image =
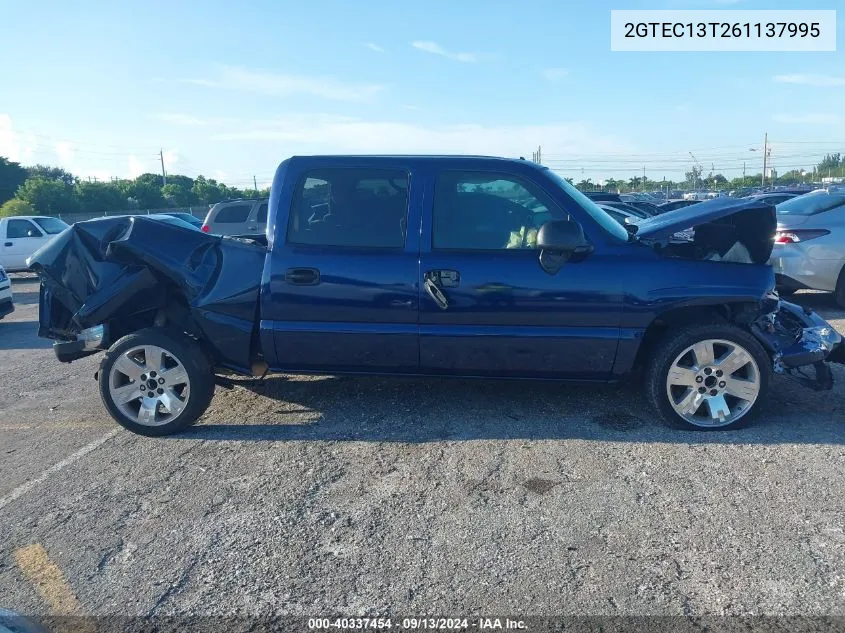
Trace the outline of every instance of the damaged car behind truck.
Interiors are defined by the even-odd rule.
[[[28,263],[40,276],[40,335],[53,340],[57,359],[67,362],[105,350],[96,375],[102,400],[114,420],[133,432],[154,436],[176,433],[197,421],[211,402],[218,374],[264,376],[269,372],[519,378],[614,382],[640,369],[651,401],[669,424],[685,429],[732,429],[746,423],[761,409],[773,374],[785,374],[819,391],[833,386],[829,362],[845,360],[841,335],[813,311],[782,301],[774,291],[774,273],[768,264],[776,225],[774,207],[756,200],[711,200],[622,226],[550,169],[524,160],[446,156],[316,156],[290,158],[279,165],[271,189],[266,240],[256,241],[212,235],[142,217],[79,222],[38,251]]]

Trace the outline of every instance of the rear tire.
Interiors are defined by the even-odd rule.
[[[758,413],[768,391],[771,374],[771,360],[759,342],[746,331],[729,324],[702,324],[689,326],[668,334],[656,347],[647,378],[647,390],[651,401],[669,425],[686,430],[727,430],[739,428],[749,423]]]
[[[147,328],[122,337],[109,348],[100,364],[99,373],[99,387],[101,398],[111,416],[126,429],[144,436],[165,436],[180,432],[196,422],[208,407],[214,392],[214,378],[213,369],[200,345],[183,333],[163,328]]]

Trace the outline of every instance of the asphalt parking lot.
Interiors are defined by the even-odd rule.
[[[779,377],[761,420],[746,430],[706,434],[681,432],[660,426],[638,389],[534,383],[277,376],[258,384],[244,380],[218,392],[201,425],[174,438],[148,439],[119,430],[102,409],[93,377],[99,356],[64,366],[56,361],[47,343],[37,338],[37,285],[32,277],[15,279],[16,312],[0,321],[0,606],[28,614],[232,615],[413,614],[465,615],[489,612],[544,615],[653,614],[845,614],[845,366],[833,367],[837,384],[832,392],[815,393]],[[825,294],[801,293],[795,299],[813,306],[845,333],[845,316]]]

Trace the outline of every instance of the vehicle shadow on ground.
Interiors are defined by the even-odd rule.
[[[30,305],[39,303],[39,292],[35,291],[18,292],[13,290],[13,301],[15,305]]]
[[[13,285],[18,284],[25,284],[38,283],[39,281],[37,274],[33,273],[8,273],[8,277]]]
[[[4,320],[0,320],[0,350],[29,349],[49,348],[53,344],[49,340],[37,337],[38,323],[35,321],[8,321]]]
[[[838,306],[832,293],[811,291],[813,292],[799,292],[791,296],[783,298],[787,301],[807,307],[813,308],[826,318],[841,318],[845,317],[845,308]]]
[[[231,391],[219,389],[217,399],[225,398],[225,423],[212,422],[195,428],[188,433],[202,439],[254,442],[310,440],[419,443],[426,442],[488,440],[557,440],[568,439],[689,444],[781,444],[786,443],[845,444],[845,389],[819,394],[778,377],[762,414],[750,427],[736,431],[702,432],[682,431],[665,426],[647,402],[640,385],[609,386],[527,381],[345,377],[300,380],[296,377],[274,376],[261,381],[239,380]]]

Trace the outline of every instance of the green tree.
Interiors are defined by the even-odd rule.
[[[215,179],[207,179],[201,175],[193,181],[192,192],[194,197],[200,204],[213,204],[220,201],[225,197],[218,184]]]
[[[576,184],[576,188],[582,191],[592,191],[595,187],[590,178],[586,178],[588,179],[583,179]]]
[[[166,207],[166,202],[162,193],[161,176],[153,174],[143,174],[134,180],[121,181],[118,186],[122,194],[127,200],[128,208],[133,209],[154,209]]]
[[[50,180],[57,180],[63,182],[64,184],[72,186],[76,184],[77,180],[76,176],[61,168],[38,164],[38,165],[27,167],[28,177],[35,178],[41,177]]]
[[[186,188],[182,182],[169,182],[161,188],[161,194],[170,206],[189,206],[196,201],[191,188]]]
[[[700,166],[697,165],[692,167],[690,171],[685,172],[686,182],[690,187],[695,188],[699,186],[701,182],[702,170]]]
[[[32,205],[38,213],[49,215],[58,215],[64,213],[72,213],[81,210],[75,195],[74,187],[61,180],[53,180],[40,176],[28,178],[18,189],[16,197]]]
[[[31,215],[36,215],[37,213],[33,206],[27,202],[16,198],[5,201],[0,208],[0,217],[20,216]]]
[[[128,209],[127,200],[120,188],[115,183],[80,181],[75,188],[75,195],[82,211],[100,215]]]
[[[843,163],[840,152],[833,154],[827,154],[821,162],[817,166],[817,170],[822,177],[827,177],[829,173],[841,166]]]
[[[16,162],[11,161],[4,157],[0,157],[0,205],[13,198],[17,190],[23,183],[26,179],[28,174],[26,169]]]

